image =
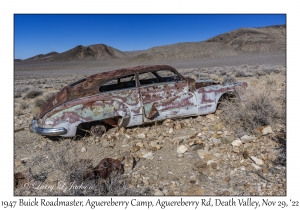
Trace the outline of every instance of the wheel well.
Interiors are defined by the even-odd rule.
[[[240,100],[239,94],[235,91],[231,92],[227,92],[221,95],[221,96],[218,101],[217,105],[217,109],[222,107],[220,107],[220,106],[223,101],[227,100],[231,101],[235,100],[236,101]]]
[[[104,125],[106,128],[106,130],[110,129],[114,127],[124,127],[128,124],[130,119],[128,118],[124,118],[120,116],[116,116],[112,118],[102,119],[104,120],[98,120],[86,122],[81,123],[77,126],[76,135],[84,135],[89,131],[91,127],[98,125]]]

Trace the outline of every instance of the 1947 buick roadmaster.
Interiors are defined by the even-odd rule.
[[[233,95],[236,97],[242,97],[247,87],[247,83],[243,82],[239,82],[227,84],[219,84],[211,80],[196,80],[182,76],[173,67],[165,65],[156,65],[154,66],[141,66],[110,71],[93,75],[70,84],[65,87],[48,101],[43,106],[38,117],[33,119],[30,126],[30,130],[41,135],[70,137],[75,136],[78,129],[81,126],[88,123],[93,123],[92,130],[102,132],[106,128],[102,125],[107,124],[116,127],[127,127],[144,124],[171,118],[190,116],[203,115],[215,112],[221,97]]]

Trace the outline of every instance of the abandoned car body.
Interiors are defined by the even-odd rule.
[[[153,66],[141,66],[130,68],[122,69],[96,74],[80,80],[66,86],[43,106],[37,119],[33,119],[30,128],[31,132],[35,132],[41,135],[71,137],[76,135],[77,128],[85,123],[96,122],[100,124],[108,124],[115,127],[129,127],[176,117],[203,115],[215,112],[219,101],[221,97],[227,94],[234,94],[239,97],[243,96],[247,87],[247,83],[241,82],[226,84],[219,84],[211,80],[196,80],[182,76],[173,67],[165,65],[157,65]]]

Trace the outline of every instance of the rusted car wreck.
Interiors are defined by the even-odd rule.
[[[247,83],[241,82],[226,84],[219,84],[211,80],[196,80],[182,76],[173,67],[165,65],[156,65],[154,66],[140,66],[132,68],[127,68],[96,74],[70,84],[65,87],[43,106],[37,119],[33,119],[30,128],[31,132],[35,132],[41,135],[71,137],[76,135],[78,128],[87,123],[94,123],[95,125],[90,128],[101,133],[105,128],[103,125],[107,124],[116,127],[129,127],[176,117],[203,115],[215,112],[220,99],[226,95],[233,95],[241,97],[244,93],[247,87]]]

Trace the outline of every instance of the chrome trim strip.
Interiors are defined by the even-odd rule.
[[[40,135],[49,136],[57,136],[67,134],[67,130],[64,128],[43,128],[38,126],[37,121],[36,119],[33,119],[30,126],[29,127],[30,132],[34,132]]]

